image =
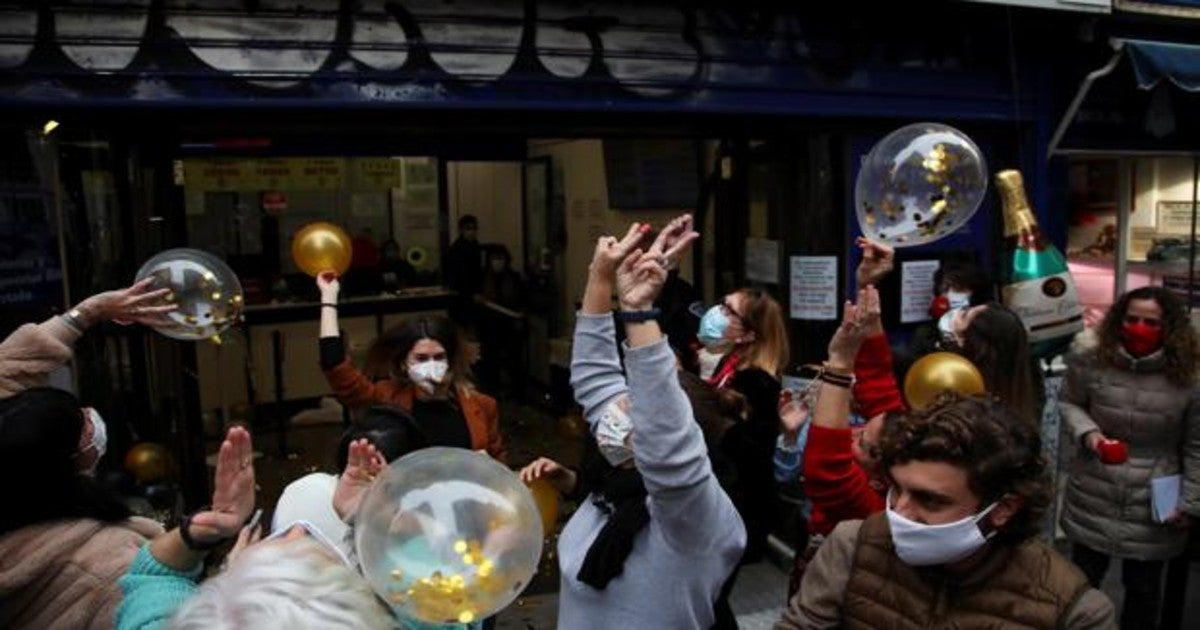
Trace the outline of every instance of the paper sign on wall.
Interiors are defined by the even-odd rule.
[[[767,239],[753,238],[747,238],[745,242],[745,277],[750,280],[772,284],[779,284],[779,241]]]
[[[838,257],[834,256],[792,256],[790,260],[790,314],[792,319],[811,320],[834,320],[838,319],[837,288]]]
[[[901,323],[910,323],[930,320],[929,307],[935,291],[934,280],[934,275],[941,265],[938,260],[904,261],[901,266],[901,308],[900,319]]]

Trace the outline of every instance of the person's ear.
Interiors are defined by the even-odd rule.
[[[995,508],[988,514],[988,520],[992,530],[995,531],[1002,529],[1024,506],[1024,502],[1023,498],[1012,494],[1006,494],[997,504]]]

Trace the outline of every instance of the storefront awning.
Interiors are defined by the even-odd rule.
[[[1200,117],[1195,114],[1200,103],[1200,46],[1166,42],[1114,38],[1112,42],[1114,53],[1104,66],[1088,74],[1080,86],[1049,143],[1049,155],[1081,153],[1167,154],[1200,154]],[[1132,81],[1123,76],[1126,65],[1132,75]]]

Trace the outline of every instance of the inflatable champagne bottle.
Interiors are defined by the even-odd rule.
[[[1005,251],[1002,259],[1007,273],[1006,285],[1002,289],[1003,302],[1021,317],[1028,331],[1031,354],[1039,358],[1049,358],[1066,350],[1075,334],[1083,329],[1083,310],[1080,304],[1075,284],[1062,254],[1042,233],[1027,198],[1021,174],[1015,170],[1005,170],[994,176],[1001,199],[1005,230]]]

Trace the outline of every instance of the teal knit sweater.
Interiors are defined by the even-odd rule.
[[[126,574],[118,580],[124,596],[117,610],[116,623],[117,630],[156,630],[165,627],[175,613],[197,590],[196,582],[202,571],[201,564],[186,572],[178,571],[164,565],[154,558],[147,543],[139,551]]]

